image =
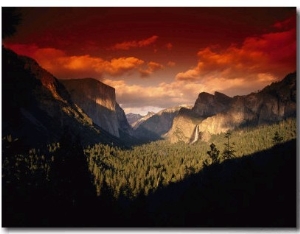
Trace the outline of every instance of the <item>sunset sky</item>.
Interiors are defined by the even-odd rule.
[[[258,90],[271,83],[282,79],[287,74],[296,70],[296,8],[280,7],[254,7],[248,8],[230,7],[168,7],[164,8],[154,7],[133,8],[129,7],[112,8],[106,7],[67,7],[49,8],[28,7],[20,9],[22,20],[15,35],[4,40],[3,44],[17,53],[32,57],[44,68],[60,79],[66,79],[92,77],[115,88],[118,102],[127,113],[131,112],[144,114],[150,111],[156,111],[181,104],[188,104],[193,105],[199,93],[204,91],[211,93],[218,91],[230,96],[247,94]]]

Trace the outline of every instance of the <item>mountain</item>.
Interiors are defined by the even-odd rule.
[[[143,116],[139,114],[129,113],[127,115],[126,113],[126,117],[128,122],[132,127],[133,125],[133,124],[143,117]]]
[[[205,141],[209,140],[211,134],[216,134],[230,130],[238,127],[255,126],[265,124],[269,124],[280,121],[287,118],[296,116],[296,72],[287,75],[282,81],[270,84],[261,91],[242,96],[229,97],[224,94],[216,92],[214,95],[206,93],[200,93],[195,103],[194,107],[190,110],[181,109],[178,114],[174,119],[171,130],[165,136],[172,142],[182,141],[187,142],[195,141],[194,137],[197,127],[200,133],[198,137]]]
[[[150,140],[154,140],[163,138],[165,134],[169,131],[172,126],[173,120],[178,113],[182,106],[178,106],[178,107],[167,108],[167,109],[162,110],[155,114],[150,113],[145,117],[139,120],[137,125],[136,123],[135,128],[135,129],[134,133],[136,137]]]
[[[75,136],[79,136],[84,144],[88,144],[100,142],[107,143],[113,143],[121,145],[121,141],[100,127],[94,124],[91,118],[80,108],[73,101],[70,95],[63,85],[51,74],[40,66],[35,60],[25,56],[20,56],[12,51],[2,47],[2,66],[3,70],[2,77],[2,96],[3,100],[2,113],[2,133],[3,137],[10,135],[15,139],[19,139],[24,144],[31,146],[43,145],[59,140],[63,132],[67,129]]]
[[[144,116],[143,116],[139,119],[130,125],[134,128],[132,129],[137,129],[139,126],[140,125],[151,117],[156,113],[154,112],[149,112]]]
[[[126,133],[130,135],[132,134],[132,129],[127,120],[125,114],[123,110],[116,101],[115,89],[95,79],[89,78],[83,78],[85,79],[80,79],[60,80],[64,85],[70,94],[72,99],[76,105],[83,109],[86,114],[93,120],[93,122],[113,135],[120,138],[120,132]]]

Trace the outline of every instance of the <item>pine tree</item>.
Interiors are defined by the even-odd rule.
[[[223,152],[223,159],[230,159],[234,157],[235,157],[235,151],[231,145],[230,144],[231,132],[227,131],[225,135],[226,140],[227,138],[227,143],[225,143],[225,148]]]
[[[216,164],[219,163],[220,159],[219,160],[219,155],[220,151],[217,149],[215,144],[213,142],[210,146],[211,150],[209,151],[207,151],[207,153],[211,159],[212,160],[211,164]],[[211,165],[210,164],[208,161],[209,160],[205,160],[203,164],[205,166]]]

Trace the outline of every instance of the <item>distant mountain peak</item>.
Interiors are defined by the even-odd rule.
[[[132,127],[133,122],[134,123],[143,117],[142,115],[133,113],[130,113],[126,114],[126,117],[128,122]]]
[[[152,113],[148,116],[141,118],[135,128],[134,134],[137,138],[145,140],[146,142],[150,140],[156,140],[164,138],[166,133],[169,131],[172,126],[173,122],[173,120],[178,114],[180,110],[184,108],[182,105],[181,106],[177,106],[164,109],[154,114]]]
[[[155,112],[149,111],[148,112],[145,116],[151,116],[155,114]]]
[[[142,123],[151,117],[156,113],[154,112],[148,111],[148,113],[144,116],[143,116],[133,123],[132,124],[133,129],[137,129],[140,125]]]

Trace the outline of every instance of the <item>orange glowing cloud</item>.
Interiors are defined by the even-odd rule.
[[[59,78],[64,78],[85,77],[89,76],[94,77],[101,77],[105,73],[113,76],[120,75],[132,70],[138,70],[140,66],[144,63],[144,61],[135,57],[124,57],[116,58],[109,60],[105,60],[99,57],[94,57],[89,55],[71,56],[66,55],[63,51],[52,48],[39,48],[33,45],[9,45],[9,49],[10,48],[19,54],[28,56],[34,58],[41,66],[49,71]]]
[[[152,62],[152,61],[148,63],[148,68],[146,69],[141,69],[139,70],[140,74],[142,77],[146,77],[150,75],[154,72],[163,68],[163,65],[159,64],[160,63]]]
[[[145,47],[150,45],[154,43],[155,43],[158,38],[159,37],[155,35],[153,36],[143,40],[137,41],[135,40],[131,41],[127,41],[120,43],[118,43],[111,47],[111,49],[116,50],[129,50],[131,48],[136,48]]]
[[[177,80],[181,80],[194,81],[214,78],[237,79],[242,78],[245,80],[250,79],[256,79],[263,74],[270,74],[275,79],[281,78],[288,73],[293,72],[296,68],[296,27],[286,28],[287,25],[292,25],[293,20],[290,19],[281,23],[277,23],[277,28],[282,28],[286,29],[283,31],[267,33],[260,36],[246,38],[240,47],[233,45],[225,49],[221,50],[212,46],[205,47],[197,53],[198,57],[198,62],[197,66],[186,71],[178,73],[176,77]]]
[[[134,57],[126,57],[116,58],[109,61],[100,58],[92,57],[89,55],[82,56],[78,56],[62,57],[57,59],[61,66],[55,66],[59,69],[61,67],[73,73],[75,72],[81,71],[81,73],[89,73],[92,71],[100,75],[104,73],[114,76],[122,74],[135,69],[145,62],[144,61]]]
[[[195,88],[195,86],[191,85],[184,86],[182,81],[178,82],[168,83],[162,82],[156,85],[146,87],[142,85],[134,84],[129,84],[124,80],[118,80],[104,79],[103,82],[115,88],[116,92],[117,100],[121,100],[123,101],[118,103],[122,104],[122,108],[133,107],[156,106],[154,107],[164,108],[185,103],[189,103],[194,101],[197,97],[199,89]],[[195,95],[191,97],[191,89]]]
[[[112,75],[119,75],[125,72],[135,69],[140,65],[144,63],[144,61],[134,57],[120,57],[122,58],[113,59],[109,62],[105,61],[106,66],[104,69],[104,71]]]

